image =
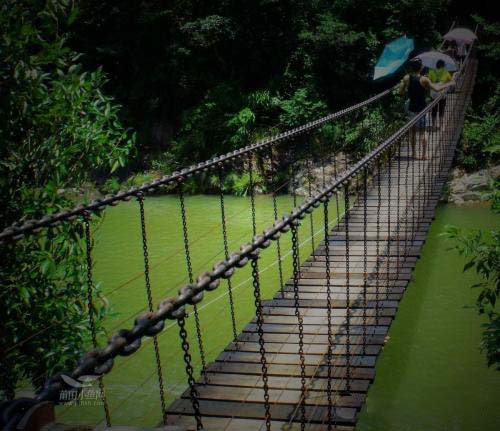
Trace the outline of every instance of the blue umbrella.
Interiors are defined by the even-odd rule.
[[[394,40],[385,46],[383,52],[375,66],[373,79],[376,80],[385,77],[394,73],[405,63],[414,48],[414,40],[405,36],[404,36]]]

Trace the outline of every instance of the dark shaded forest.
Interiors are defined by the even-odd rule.
[[[139,133],[134,160],[138,168],[150,168],[156,158],[167,171],[171,164],[182,165],[231,150],[278,129],[282,130],[360,100],[395,82],[372,83],[373,66],[385,43],[404,34],[415,38],[417,51],[436,46],[453,21],[474,27],[473,12],[489,17],[488,6],[463,9],[458,3],[439,0],[393,2],[385,0],[377,2],[367,0],[319,1],[290,0],[284,1],[241,1],[221,0],[212,2],[196,1],[149,2],[134,1],[82,1],[77,20],[71,31],[70,43],[76,51],[85,53],[84,62],[91,69],[101,66],[110,78],[106,89],[123,105],[123,121]]]

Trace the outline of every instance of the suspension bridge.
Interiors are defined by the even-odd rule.
[[[99,376],[99,387],[104,390],[104,379],[120,356],[134,357],[145,337],[153,338],[160,404],[159,427],[168,430],[353,430],[371,384],[375,378],[375,366],[423,245],[451,165],[474,84],[476,65],[471,49],[458,74],[454,90],[443,92],[423,111],[366,154],[350,155],[343,151],[344,163],[339,166],[339,150],[316,136],[324,125],[340,121],[392,96],[391,88],[361,103],[264,141],[190,167],[158,180],[69,210],[14,225],[0,233],[1,244],[14,248],[26,238],[64,223],[81,223],[87,253],[88,318],[93,338],[93,349],[86,353],[75,369],[63,373],[73,379],[89,375]],[[137,199],[139,204],[148,312],[137,317],[132,328],[120,330],[103,345],[98,345],[93,304],[92,214],[131,199]],[[226,171],[236,167],[248,173],[253,240],[232,254],[228,247],[223,188],[220,187],[221,219],[220,225],[225,259],[195,279],[191,262],[183,187],[187,180],[207,172],[217,172],[222,183]],[[189,283],[180,289],[178,296],[161,301],[156,308],[152,300],[144,203],[148,192],[163,187],[174,187],[179,196]],[[69,388],[60,372],[49,378],[36,397],[10,400],[0,405],[3,429],[38,429],[55,420],[53,406],[61,402],[61,393]],[[257,232],[254,181],[258,160],[266,160],[272,177],[279,167],[290,172],[295,207],[291,213],[279,219],[276,204],[276,188],[273,193],[274,217],[262,234]],[[204,327],[200,324],[198,306],[221,288],[221,280],[227,280],[227,294],[233,341],[209,364],[205,357]],[[171,403],[165,392],[164,369],[170,365],[162,361],[158,336],[168,320],[177,322],[186,375],[187,390]],[[241,329],[237,328],[231,277],[245,265],[251,265],[255,317]],[[259,259],[272,243],[276,244],[279,280],[274,298],[262,298]],[[298,169],[305,168],[309,174],[312,167],[320,167],[320,186],[313,186],[309,175],[308,196],[298,204],[294,183]],[[447,105],[439,127],[421,128],[420,123],[443,98]],[[189,344],[186,320],[187,313],[195,315],[196,347]],[[299,259],[300,237],[311,235],[311,253],[307,259]],[[322,213],[322,240],[315,244],[312,213]],[[291,253],[293,270],[288,281],[281,264],[285,253]],[[113,426],[105,390],[101,392],[106,427]],[[200,375],[195,375],[192,359],[193,348],[199,350],[202,366]],[[282,238],[291,235],[291,248],[286,250]],[[334,175],[326,168],[334,164]]]

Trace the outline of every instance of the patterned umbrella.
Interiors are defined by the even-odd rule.
[[[403,36],[393,41],[386,45],[376,65],[375,66],[373,79],[376,80],[394,73],[405,63],[414,48],[414,40],[405,36]]]
[[[459,45],[462,44],[470,44],[477,38],[476,34],[472,31],[466,28],[455,28],[443,36],[443,39],[450,41],[453,40]]]
[[[443,60],[445,64],[445,68],[450,72],[454,72],[458,70],[457,64],[449,55],[436,51],[430,51],[419,54],[416,58],[421,60],[423,65],[430,68],[435,68],[438,60]]]

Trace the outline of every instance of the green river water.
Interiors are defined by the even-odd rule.
[[[488,369],[478,349],[481,322],[473,306],[476,293],[468,289],[475,277],[462,274],[463,260],[447,248],[451,245],[439,235],[447,223],[467,227],[490,227],[499,224],[498,217],[485,208],[459,208],[447,205],[440,207],[413,278],[390,331],[390,339],[378,361],[376,379],[370,390],[366,407],[362,412],[357,430],[384,431],[500,430],[500,373]],[[130,327],[134,316],[146,310],[147,304],[144,282],[143,261],[137,203],[129,202],[107,210],[104,221],[95,233],[95,279],[101,281],[103,291],[114,311],[106,320],[107,331]],[[131,425],[152,426],[160,421],[160,407],[152,341],[146,341],[140,351],[130,357],[117,359],[113,371],[104,379],[114,425]],[[151,197],[146,200],[146,215],[153,302],[175,294],[187,279],[178,201],[172,197]],[[213,196],[187,197],[190,241],[195,276],[210,268],[213,263],[224,257],[219,223],[220,211],[218,198]],[[200,306],[200,315],[208,363],[232,340],[226,283],[222,283],[218,289],[207,294]],[[158,336],[168,403],[185,390],[186,382],[177,326],[169,321],[166,329]],[[226,197],[226,208],[230,250],[235,250],[252,236],[248,198]],[[254,311],[249,267],[245,267],[232,276],[238,331],[252,318]],[[279,286],[275,244],[264,252],[259,263],[263,298],[271,298]],[[102,407],[58,407],[59,421],[94,424],[103,420]],[[272,202],[268,196],[257,196],[258,231],[266,227],[273,216]],[[201,367],[194,335],[194,317],[189,317],[187,323],[195,371]],[[311,251],[309,220],[305,220],[301,229],[301,254],[304,259]],[[315,243],[321,240],[322,210],[314,213]],[[284,214],[293,206],[290,198],[282,195],[279,199],[279,213]],[[291,256],[286,254],[284,262],[285,280],[291,273]],[[290,234],[282,238],[282,250],[290,250]],[[335,213],[335,205],[331,205],[331,220]]]

